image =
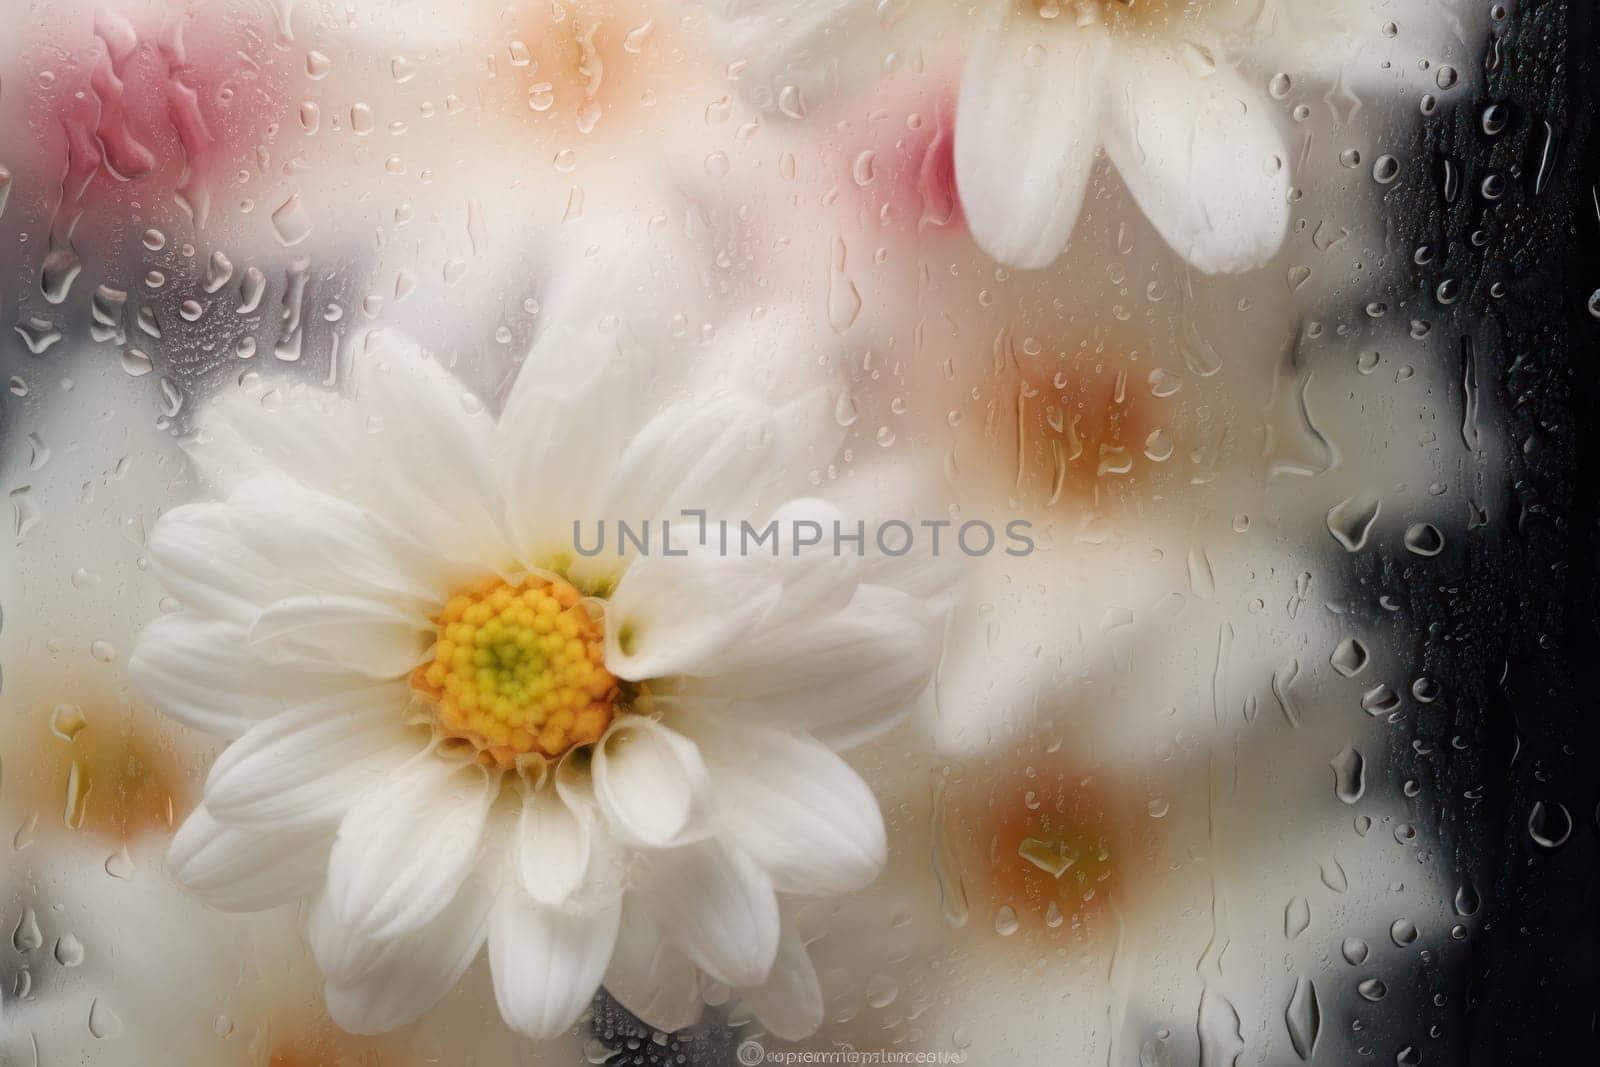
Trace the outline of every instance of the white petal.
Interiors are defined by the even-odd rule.
[[[587,518],[627,521],[637,527],[645,519],[677,521],[685,509],[700,509],[712,517],[748,515],[759,497],[764,473],[772,466],[779,440],[773,412],[764,405],[745,397],[725,396],[698,403],[674,405],[652,418],[624,449],[605,491],[598,515]],[[683,526],[684,531],[695,528],[692,519]],[[682,539],[675,547],[687,547]]]
[[[568,1030],[589,1006],[607,968],[617,936],[621,907],[620,901],[592,910],[574,910],[542,906],[512,886],[502,891],[493,910],[488,938],[489,957],[496,998],[502,1016],[513,1029],[534,1040],[548,1040]]]
[[[266,405],[260,391],[232,390],[219,395],[203,409],[198,434],[185,445],[204,475],[229,490],[262,473],[280,472],[307,486],[372,509],[453,560],[496,560],[507,554],[490,456],[493,421],[480,404],[466,404],[461,383],[410,342],[374,331],[357,354],[358,393],[354,401],[305,385],[273,390],[274,404]]]
[[[811,621],[843,609],[854,598],[864,563],[847,543],[834,552],[833,543],[836,526],[840,537],[854,536],[857,524],[831,502],[809,497],[789,500],[774,512],[771,519],[778,524],[779,540],[777,554],[756,553],[733,557],[758,575],[781,585],[782,591],[772,610],[762,616],[759,627],[745,634],[747,640],[798,621]],[[721,605],[696,600],[691,606],[698,610],[717,610]],[[815,545],[803,543],[821,537]]]
[[[554,776],[557,793],[565,806],[586,830],[587,854],[581,880],[575,891],[577,897],[593,907],[601,902],[621,899],[629,883],[628,866],[631,851],[617,840],[595,795],[592,768],[591,749],[572,752],[557,764]],[[581,768],[574,755],[583,756]]]
[[[403,683],[337,694],[282,713],[251,728],[219,756],[206,779],[206,805],[216,817],[232,825],[260,830],[323,827],[330,831],[365,792],[418,753],[423,743],[402,721],[410,694]]]
[[[1007,3],[995,5],[974,42],[963,75],[955,129],[954,163],[961,204],[975,241],[998,261],[1024,270],[1048,266],[1063,250],[1079,217],[1090,169],[1099,146],[1099,98],[1110,45],[1102,28],[1073,26],[1070,13],[1048,25],[1035,18],[1018,18]]]
[[[777,605],[783,592],[778,573],[733,555],[725,556],[699,549],[685,557],[654,555],[640,558],[630,566],[606,604],[605,665],[614,675],[631,680],[646,680],[671,675],[704,673],[743,638]]]
[[[286,394],[275,389],[269,394],[265,383],[252,382],[249,387],[221,391],[201,409],[196,433],[182,443],[202,475],[228,492],[248,480],[266,473],[280,473],[338,495],[350,493],[363,483],[365,448],[360,433],[361,416],[353,404],[336,394],[305,386],[294,387]]]
[[[887,861],[885,831],[877,799],[855,771],[822,743],[781,730],[737,722],[725,715],[694,717],[686,731],[699,743],[706,758],[718,796],[723,827],[720,831],[766,870],[779,892],[825,895],[859,890],[874,881]]]
[[[226,504],[187,504],[163,515],[154,526],[148,547],[153,573],[164,588],[186,606],[212,617],[246,624],[261,606],[287,592],[286,584],[269,562],[247,547],[234,532]]]
[[[839,748],[860,743],[894,726],[926,689],[937,661],[940,633],[938,617],[923,601],[881,586],[861,586],[847,608],[823,620],[802,620],[745,642],[722,657],[717,675],[687,680],[690,694],[739,702],[741,713],[778,725],[809,731]]]
[[[759,511],[769,511],[774,504],[814,491],[814,473],[834,461],[849,430],[838,419],[840,385],[828,371],[805,357],[792,315],[772,314],[750,320],[719,323],[715,342],[693,370],[686,396],[719,396],[735,392],[767,403],[775,437],[770,465],[759,472],[764,489]],[[774,359],[774,353],[791,353],[790,357]]]
[[[744,1001],[773,1035],[785,1041],[799,1041],[813,1034],[824,1020],[824,1007],[821,989],[814,966],[802,940],[791,924],[786,924],[770,976],[764,984],[740,991]]]
[[[279,666],[306,671],[355,672],[376,680],[405,676],[422,661],[437,632],[427,617],[378,600],[336,595],[309,594],[279,600],[262,612],[248,630],[250,646],[263,660]]]
[[[402,528],[421,531],[451,559],[493,562],[506,557],[510,549],[504,533],[503,510],[492,458],[496,425],[479,401],[469,401],[461,383],[409,341],[387,337],[368,356],[368,372],[360,377],[361,402],[382,421],[373,443],[381,462],[377,472],[400,511],[395,520]]]
[[[702,1011],[701,976],[697,968],[674,944],[652,909],[635,894],[630,894],[624,901],[621,927],[604,983],[608,992],[624,1007],[653,1028],[669,1033],[684,1029],[697,1021]]]
[[[1169,51],[1130,41],[1120,42],[1116,66],[1121,73],[1119,86],[1106,94],[1106,150],[1134,199],[1170,246],[1193,266],[1208,273],[1238,272],[1259,267],[1278,252],[1288,228],[1288,152],[1268,110],[1265,97],[1236,72],[1221,67],[1199,75]]]
[[[738,987],[758,985],[766,980],[775,958],[780,929],[777,903],[770,880],[752,859],[715,837],[691,846],[651,854],[645,890],[669,935],[690,960],[717,980]]]
[[[940,606],[941,612],[968,572],[960,553],[946,550],[938,552],[919,551],[897,556],[888,556],[871,546],[860,564],[860,579],[863,583],[885,586]],[[926,493],[926,474],[903,466],[892,466],[876,471],[873,477],[855,477],[846,484],[830,486],[828,499],[840,512],[866,521],[869,532],[894,519],[915,525],[919,518],[916,509],[906,506]],[[940,546],[949,545],[949,533],[942,535]]]
[[[862,562],[847,548],[837,553],[832,550],[836,524],[842,536],[853,536],[856,527],[830,504],[810,498],[788,501],[756,533],[764,537],[769,528],[773,535],[758,545],[731,524],[725,549],[719,528],[707,528],[708,545],[682,557],[657,554],[634,561],[606,606],[606,667],[617,675],[630,680],[715,674],[724,669],[723,661],[743,646],[795,624],[808,625],[843,608],[854,594]]]
[[[323,884],[332,832],[256,833],[220,824],[202,804],[185,820],[172,839],[167,858],[167,869],[176,879],[219,910],[241,912],[265,910],[311,894]]]
[[[497,468],[509,526],[518,557],[528,566],[548,566],[552,559],[573,554],[572,522],[599,518],[600,495],[634,417],[631,399],[645,370],[618,356],[617,339],[606,336],[586,317],[574,311],[556,319],[537,340],[519,372],[498,423]]]
[[[592,773],[596,798],[613,834],[623,843],[648,848],[667,848],[697,840],[709,833],[713,799],[708,773],[697,747],[686,738],[655,721],[636,716],[626,716],[613,725],[594,750]]]
[[[573,811],[553,787],[530,791],[524,796],[519,815],[516,870],[523,889],[535,902],[545,905],[564,904],[583,884],[589,870],[594,830],[587,811]]]
[[[397,939],[372,944],[349,972],[329,973],[325,994],[329,1014],[341,1028],[356,1034],[377,1034],[407,1024],[435,1004],[456,985],[483,945],[488,927],[492,893],[475,878],[460,887],[448,904],[431,922]],[[311,946],[317,952],[328,914],[320,906],[313,910]]]
[[[138,690],[162,712],[197,730],[236,738],[255,723],[298,704],[362,684],[357,679],[323,674],[313,675],[272,666],[250,652],[244,628],[234,623],[204,619],[189,611],[156,619],[144,629],[129,660],[128,673]]]
[[[248,480],[230,496],[225,507],[235,538],[297,585],[293,592],[339,593],[388,601],[414,609],[427,610],[445,601],[456,588],[485,575],[485,566],[468,568],[453,564],[385,517],[351,502],[308,487],[281,474],[267,474]]]
[[[456,765],[430,752],[394,773],[364,796],[341,822],[330,860],[327,902],[333,917],[357,939],[385,940],[413,930],[433,919],[452,897],[474,866],[489,807],[499,784],[474,765]]]

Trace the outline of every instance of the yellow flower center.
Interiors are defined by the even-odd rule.
[[[453,595],[437,618],[438,636],[432,661],[416,669],[411,680],[413,689],[431,700],[443,736],[472,743],[484,764],[512,768],[519,756],[538,753],[551,759],[578,745],[596,742],[613,718],[620,687],[603,663],[603,626],[581,605],[582,593],[563,580],[529,577],[514,585],[497,578],[477,583]]]

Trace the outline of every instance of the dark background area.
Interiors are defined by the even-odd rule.
[[[1423,786],[1417,801],[1418,820],[1436,819],[1448,866],[1463,874],[1455,908],[1463,929],[1424,974],[1431,1000],[1414,1062],[1488,1064],[1600,1063],[1596,1032],[1600,849],[1600,726],[1600,435],[1600,309],[1593,296],[1600,288],[1600,157],[1593,129],[1599,72],[1594,3],[1523,0],[1494,24],[1480,54],[1483,75],[1475,100],[1427,122],[1422,153],[1434,175],[1437,203],[1412,219],[1409,238],[1440,253],[1415,272],[1413,298],[1433,301],[1436,327],[1459,337],[1461,400],[1478,388],[1482,417],[1498,420],[1507,454],[1481,459],[1469,476],[1510,495],[1506,507],[1474,519],[1459,566],[1435,585],[1412,582],[1411,603],[1425,673],[1444,682],[1446,696],[1418,717],[1410,743],[1390,756]],[[1437,295],[1444,282],[1460,287],[1448,307]]]

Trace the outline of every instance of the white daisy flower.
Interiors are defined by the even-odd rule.
[[[955,120],[954,167],[962,207],[975,240],[998,261],[1022,269],[1043,268],[1061,255],[1077,222],[1097,152],[1103,149],[1136,203],[1174,250],[1202,272],[1229,273],[1258,268],[1278,252],[1288,229],[1291,154],[1268,94],[1273,70],[1243,61],[1269,57],[1295,66],[1278,68],[1336,78],[1371,55],[1361,50],[1389,32],[1386,0],[991,0],[974,34],[967,22],[971,5],[898,0],[711,0],[713,32],[758,103],[799,117],[813,101],[905,67],[923,69],[938,48],[957,41],[966,53]],[[1426,1],[1407,24],[1441,22]]]
[[[777,893],[834,894],[869,884],[885,862],[884,826],[873,793],[833,750],[882,733],[922,694],[933,670],[941,622],[926,597],[894,585],[887,565],[831,551],[721,554],[714,525],[702,549],[691,524],[673,526],[674,554],[574,554],[574,520],[584,521],[586,551],[597,520],[656,521],[704,508],[708,520],[832,519],[839,513],[800,495],[837,446],[838,425],[818,394],[777,407],[735,392],[660,407],[660,377],[606,323],[589,331],[553,326],[531,352],[497,420],[414,347],[388,341],[369,348],[359,396],[349,400],[300,386],[212,402],[189,452],[224,499],[178,507],[159,520],[149,543],[152,568],[182,608],[147,627],[128,665],[135,682],[160,709],[187,725],[234,739],[209,772],[203,802],[176,836],[169,863],[178,878],[222,908],[249,911],[309,897],[309,934],[334,1019],[353,1032],[378,1032],[412,1020],[452,988],[486,943],[499,1008],[512,1028],[539,1039],[571,1027],[602,983],[629,1010],[666,1031],[691,1023],[711,981],[740,991],[774,1034],[800,1036],[820,1023],[823,1003],[805,947],[780,917]]]

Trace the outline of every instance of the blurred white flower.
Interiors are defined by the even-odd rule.
[[[974,237],[985,250],[1009,265],[1027,269],[1046,266],[1063,251],[1079,216],[1097,148],[1103,148],[1136,201],[1171,248],[1204,272],[1235,272],[1260,266],[1278,251],[1288,227],[1288,151],[1267,108],[1264,91],[1218,62],[1212,7],[1179,3],[1128,4],[1115,0],[1064,5],[1023,2],[995,6],[974,43],[961,84],[954,148],[958,189]]]
[[[871,791],[833,751],[891,727],[927,686],[939,638],[936,612],[872,561],[831,553],[725,556],[684,536],[688,556],[573,556],[573,520],[676,518],[685,507],[736,520],[838,514],[799,493],[836,446],[837,427],[816,394],[777,407],[734,393],[664,407],[644,353],[619,361],[605,332],[552,327],[530,355],[498,420],[410,345],[376,345],[355,401],[299,387],[265,397],[228,394],[205,411],[190,455],[227,498],[178,508],[163,517],[150,540],[152,567],[183,608],[146,629],[128,669],[158,707],[190,726],[236,739],[210,771],[203,803],[176,836],[169,863],[180,879],[223,908],[249,911],[309,896],[311,940],[335,1020],[358,1033],[386,1030],[419,1015],[453,987],[486,941],[499,1008],[515,1030],[540,1039],[568,1029],[601,983],[644,1020],[670,1031],[697,1015],[703,976],[740,990],[775,1034],[803,1035],[822,1019],[815,974],[798,938],[780,923],[776,893],[833,894],[871,883],[885,860],[884,826]]]
[[[1257,268],[1277,254],[1288,228],[1289,149],[1271,105],[1265,60],[1293,60],[1296,70],[1337,79],[1388,21],[1378,0],[998,0],[990,4],[966,52],[955,122],[954,163],[961,204],[976,241],[999,261],[1025,270],[1046,267],[1062,253],[1078,220],[1097,150],[1103,149],[1140,208],[1175,251],[1202,272],[1229,273]],[[759,101],[796,116],[835,86],[853,87],[911,62],[901,49],[914,39],[918,57],[924,43],[968,39],[966,4],[879,3],[874,0],[714,0],[712,27]],[[1429,3],[1419,14],[1420,22],[1439,22]]]

